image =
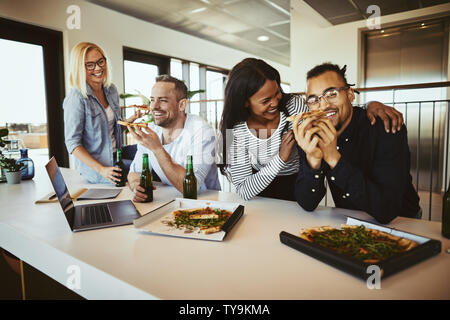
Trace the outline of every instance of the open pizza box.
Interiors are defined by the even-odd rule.
[[[170,201],[145,215],[133,221],[135,228],[146,233],[186,238],[217,241],[223,241],[228,233],[242,216],[244,211],[244,207],[238,203],[204,200],[196,200],[181,198],[177,198],[174,200]],[[176,228],[178,227],[168,225],[167,221],[173,221],[173,212],[179,210],[184,210],[198,208],[205,208],[209,207],[212,209],[217,209],[226,210],[232,212],[231,216],[226,221],[219,232],[215,232],[210,234],[205,234],[197,229],[189,233],[185,228]]]
[[[400,253],[380,262],[375,263],[381,269],[381,277],[384,278],[412,266],[441,252],[441,242],[436,240],[410,233],[386,227],[365,221],[349,217],[348,216],[346,224],[351,225],[359,226],[363,225],[367,228],[383,231],[392,235],[412,240],[418,243],[418,246],[408,251]],[[368,271],[368,267],[375,264],[373,263],[367,263],[347,255],[342,254],[314,243],[312,243],[295,235],[282,231],[280,234],[280,241],[284,244],[310,256],[348,273],[366,280],[374,273]]]

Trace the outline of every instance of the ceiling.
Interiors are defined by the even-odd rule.
[[[186,33],[271,60],[286,65],[290,65],[290,0],[154,0],[86,0],[89,2],[118,11],[125,14],[169,28]],[[256,39],[261,36],[265,36],[269,39],[261,42]]]
[[[302,1],[311,7],[333,25],[345,23],[369,18],[374,12],[366,13],[368,6],[377,5],[380,9],[381,16],[450,2],[450,0],[321,0],[164,0],[85,0],[149,22],[192,35],[259,56],[286,65],[290,65],[290,12],[291,1]],[[257,41],[259,36],[266,36],[266,41]]]
[[[450,2],[450,0],[335,0],[331,1],[323,0],[303,0],[306,3],[331,23],[334,25],[360,20],[367,19],[373,15],[374,11],[370,10],[367,14],[367,8],[372,5],[375,5],[379,7],[381,16],[408,11],[446,3]]]

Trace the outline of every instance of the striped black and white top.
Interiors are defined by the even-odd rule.
[[[230,149],[230,162],[229,172],[231,176],[231,181],[236,188],[237,192],[244,200],[248,200],[259,194],[262,191],[273,181],[276,176],[282,176],[291,175],[297,173],[299,169],[299,159],[297,148],[293,148],[287,163],[280,159],[279,152],[281,142],[281,138],[288,130],[292,129],[292,123],[286,121],[286,115],[281,111],[280,118],[280,122],[276,130],[267,138],[261,137],[261,129],[259,139],[256,135],[256,131],[249,129],[246,122],[237,123],[233,128],[233,140]],[[300,95],[290,95],[286,104],[286,108],[288,112],[288,116],[307,111],[307,107]]]

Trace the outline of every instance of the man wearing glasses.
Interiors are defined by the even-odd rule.
[[[305,210],[313,211],[327,192],[323,182],[326,176],[336,207],[364,211],[368,213],[381,223],[388,223],[398,216],[421,218],[419,198],[412,184],[412,178],[410,174],[410,153],[408,148],[406,128],[404,124],[396,134],[387,133],[382,123],[377,121],[373,127],[366,116],[366,111],[359,107],[353,107],[354,91],[347,82],[345,75],[346,66],[342,69],[336,65],[325,63],[314,68],[307,73],[307,104],[310,110],[320,110],[326,113],[325,117],[312,116],[300,123],[300,115],[296,119],[293,125],[295,138],[300,148],[300,168],[295,189],[296,200]]]

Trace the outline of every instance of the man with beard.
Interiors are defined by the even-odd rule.
[[[150,107],[154,120],[147,128],[142,129],[138,127],[134,128],[128,127],[131,133],[138,143],[137,152],[131,165],[128,177],[129,185],[134,194],[133,201],[140,202],[145,200],[146,196],[143,188],[139,186],[142,169],[142,158],[144,153],[148,153],[150,170],[159,177],[162,182],[173,186],[182,193],[183,189],[183,179],[186,174],[185,165],[187,155],[192,155],[194,171],[197,181],[197,190],[207,189],[220,190],[220,186],[215,161],[215,133],[211,126],[199,116],[185,113],[185,109],[187,105],[187,87],[182,81],[167,75],[157,77],[151,92],[151,102]]]
[[[296,141],[300,148],[300,168],[295,189],[297,202],[307,211],[313,211],[327,192],[323,182],[326,176],[336,207],[364,211],[368,213],[381,223],[388,223],[398,216],[421,218],[419,198],[412,184],[412,178],[410,174],[410,153],[408,148],[406,127],[403,125],[400,131],[394,134],[386,132],[382,123],[378,122],[372,127],[366,116],[366,111],[359,107],[353,107],[354,91],[347,82],[345,75],[345,67],[341,69],[336,65],[325,63],[310,70],[307,75],[307,95],[306,102],[310,110],[320,110],[325,112],[324,117],[312,116],[307,118],[299,125],[301,115],[298,115],[293,124]]]

